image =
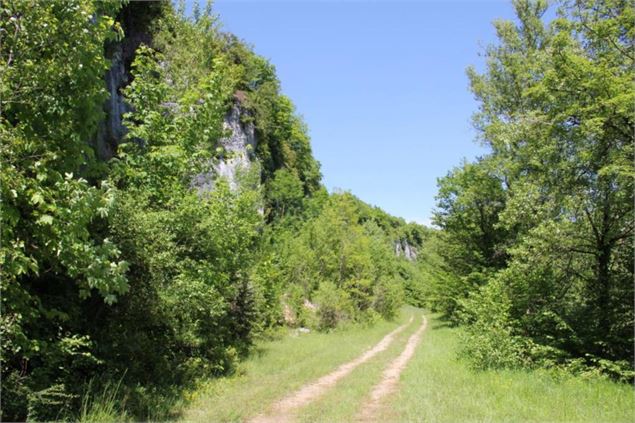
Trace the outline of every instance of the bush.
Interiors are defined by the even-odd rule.
[[[300,285],[293,284],[288,287],[285,295],[287,310],[291,312],[291,320],[287,323],[294,327],[318,327],[315,314],[315,311],[306,305],[307,296],[304,290]]]
[[[332,329],[336,327],[338,323],[344,320],[350,319],[352,312],[352,306],[348,293],[336,287],[334,283],[326,281],[321,283],[315,295],[315,299],[318,305],[317,315],[318,317],[318,325],[319,329],[324,330]]]
[[[389,224],[382,226],[368,216],[380,216],[377,220],[384,225],[383,219],[392,218],[383,212],[371,208],[350,194],[337,193],[330,196],[317,215],[297,227],[279,228],[278,243],[274,248],[283,282],[288,286],[287,293],[288,306],[293,310],[296,319],[304,323],[306,312],[303,306],[305,297],[315,298],[319,305],[318,314],[318,326],[324,329],[332,328],[342,321],[371,322],[376,320],[376,314],[388,319],[393,318],[404,299],[405,278],[400,269],[415,269],[415,264],[396,265],[404,260],[395,257]],[[418,275],[406,275],[419,284]]]
[[[375,296],[373,308],[385,319],[389,320],[394,319],[399,309],[403,302],[404,294],[404,289],[401,281],[394,278],[384,279],[379,281],[375,290]]]
[[[63,384],[56,384],[42,390],[29,394],[28,401],[28,410],[27,421],[52,421],[64,419],[69,416],[72,409],[73,402],[77,397],[76,395],[69,393]]]
[[[467,326],[462,340],[463,346],[463,354],[475,368],[484,369],[515,368],[523,364],[523,353],[525,346],[523,338],[514,335],[509,316],[509,311],[511,303],[504,288],[499,280],[493,278],[490,282],[469,296],[467,300],[462,301],[463,313],[461,317]]]

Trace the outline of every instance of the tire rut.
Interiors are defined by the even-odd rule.
[[[361,422],[371,422],[376,420],[384,398],[397,390],[400,375],[413,355],[421,339],[423,333],[427,327],[427,320],[425,316],[422,316],[423,320],[419,329],[409,338],[405,347],[401,354],[391,362],[382,374],[381,381],[374,386],[369,398],[363,405],[360,412],[357,417],[356,421]]]
[[[322,395],[331,388],[341,379],[347,376],[356,368],[388,348],[393,341],[395,336],[405,329],[413,320],[412,315],[408,322],[400,326],[388,334],[370,349],[351,361],[340,365],[337,369],[313,382],[306,385],[290,395],[275,403],[268,413],[256,416],[248,421],[252,423],[274,423],[287,422],[292,420],[294,411],[301,407],[310,403]]]

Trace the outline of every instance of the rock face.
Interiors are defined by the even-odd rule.
[[[212,164],[210,172],[203,173],[196,176],[191,184],[201,192],[207,192],[213,189],[215,180],[220,177],[225,178],[228,182],[231,189],[233,190],[237,189],[240,174],[250,169],[255,158],[255,151],[257,144],[254,125],[251,123],[242,123],[241,116],[243,112],[239,94],[235,96],[234,102],[224,119],[223,128],[227,135],[219,140],[219,147],[223,148],[224,152],[220,160]]]
[[[254,125],[250,123],[244,124],[241,121],[242,110],[239,101],[235,101],[232,107],[226,116],[224,121],[223,128],[229,135],[219,141],[220,146],[224,148],[226,153],[226,158],[215,165],[214,169],[217,177],[223,177],[227,179],[232,189],[237,188],[237,177],[240,172],[249,169],[255,157],[254,153],[256,148],[256,138]]]
[[[121,41],[110,43],[105,47],[105,55],[111,61],[111,65],[105,76],[106,85],[109,96],[104,105],[105,118],[100,124],[93,142],[97,157],[102,160],[108,160],[115,155],[117,147],[126,133],[126,129],[123,123],[123,115],[131,110],[125,102],[121,90],[127,86],[132,80],[130,69],[137,49],[141,44],[152,45],[152,39],[150,27],[154,19],[160,16],[162,12],[162,5],[158,2],[130,2],[121,9],[116,20],[121,23],[125,36]]]
[[[121,23],[125,36],[121,41],[110,43],[106,47],[105,55],[111,61],[111,65],[105,76],[108,98],[104,105],[105,118],[100,124],[92,143],[99,159],[108,160],[115,156],[117,148],[126,134],[127,130],[123,123],[123,115],[131,111],[131,107],[125,103],[122,90],[132,82],[131,67],[137,49],[141,44],[152,45],[152,40],[150,28],[153,21],[161,15],[162,9],[160,2],[130,2],[121,9],[116,21]],[[238,185],[239,175],[251,167],[255,159],[256,138],[254,124],[241,122],[241,115],[246,113],[241,105],[246,99],[245,93],[237,90],[232,106],[224,118],[223,129],[228,135],[219,140],[219,146],[224,150],[221,159],[210,164],[210,171],[198,175],[193,178],[192,187],[204,193],[213,189],[214,182],[219,176],[228,180],[231,189],[236,189]],[[176,112],[176,103],[167,103],[163,105],[170,113]]]
[[[407,240],[398,240],[395,244],[395,255],[400,256],[406,257],[405,258],[410,261],[415,261],[417,258],[417,252],[415,248],[409,244]]]
[[[128,84],[129,80],[128,72],[125,65],[123,57],[123,49],[121,44],[117,44],[111,47],[111,66],[105,77],[107,89],[109,96],[104,106],[106,116],[104,120],[100,123],[95,140],[95,148],[98,157],[103,160],[108,160],[114,156],[118,145],[126,133],[126,129],[123,123],[123,114],[129,112],[130,108],[124,101],[123,95],[120,90]]]

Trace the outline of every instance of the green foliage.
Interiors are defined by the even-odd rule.
[[[469,321],[485,345],[504,344],[502,338],[522,339],[519,348],[528,363],[569,366],[579,360],[622,379],[631,370],[616,371],[633,356],[633,153],[634,137],[633,106],[635,98],[633,63],[630,41],[635,31],[632,7],[621,1],[584,1],[561,4],[557,18],[548,25],[543,22],[547,2],[520,0],[514,2],[519,23],[500,21],[495,24],[500,42],[486,50],[487,66],[484,75],[469,69],[472,89],[481,104],[474,121],[484,143],[492,149],[490,154],[441,180],[437,221],[444,229],[449,248],[445,254],[457,277],[451,286],[452,298],[467,312],[480,314]],[[461,302],[467,295],[487,302],[492,283],[504,292],[498,312],[495,303],[480,309],[477,300]],[[492,365],[488,353],[471,351],[476,362],[485,367]],[[501,326],[489,321],[490,316],[500,316],[507,324]],[[516,346],[503,355],[514,360]],[[455,313],[462,308],[445,306],[445,312]],[[481,320],[492,324],[491,330],[480,324]]]
[[[280,169],[275,172],[273,178],[269,183],[267,191],[267,197],[271,206],[270,214],[281,217],[290,214],[294,214],[301,210],[304,196],[303,184],[297,176],[287,169]]]
[[[442,283],[432,283],[431,289],[432,303],[435,310],[442,311],[451,321],[456,322],[461,311],[461,301],[468,297],[470,293],[487,282],[488,275],[505,266],[508,254],[505,248],[509,238],[509,232],[499,225],[499,215],[505,208],[506,199],[502,178],[496,171],[492,160],[482,159],[474,163],[464,163],[462,167],[456,168],[446,176],[438,180],[437,208],[434,215],[434,223],[444,230],[437,239],[438,254],[443,258],[443,264],[450,269],[451,277],[445,278]]]
[[[463,301],[462,308],[465,312],[462,317],[463,321],[468,324],[467,333],[463,340],[464,349],[463,353],[467,356],[474,366],[480,369],[501,368],[514,368],[522,363],[523,339],[515,335],[512,327],[513,323],[510,318],[511,301],[503,285],[497,281],[492,281],[471,294],[469,298]]]
[[[74,396],[62,386],[72,386],[74,378],[94,368],[94,362],[73,361],[87,351],[77,351],[89,345],[81,331],[77,333],[76,321],[80,300],[96,295],[104,302],[111,304],[129,289],[125,274],[127,265],[104,229],[106,219],[113,210],[114,192],[108,184],[92,184],[87,180],[94,155],[87,143],[103,116],[101,109],[106,93],[102,77],[109,65],[103,55],[104,43],[121,34],[111,17],[119,7],[118,3],[78,2],[32,2],[2,3],[0,29],[3,37],[0,53],[0,127],[2,243],[0,250],[0,264],[2,268],[2,314],[1,321],[3,392],[2,418],[7,420],[24,419],[28,413],[41,419],[57,418],[50,414],[43,414],[47,408],[62,413]],[[16,384],[9,389],[6,380]]]
[[[0,317],[2,389],[2,420],[111,419],[155,420],[164,418],[179,390],[201,377],[232,373],[257,337],[284,323],[286,307],[290,307],[296,324],[332,328],[344,321],[375,322],[379,316],[392,320],[403,299],[405,279],[420,302],[423,296],[416,264],[394,256],[394,242],[407,242],[420,248],[425,234],[422,228],[393,217],[346,194],[329,195],[321,183],[319,163],[313,158],[307,128],[281,91],[273,66],[234,36],[221,32],[209,5],[189,19],[166,3],[147,9],[126,2],[52,1],[3,2],[0,23],[0,126],[2,241],[0,253],[2,301]],[[122,47],[127,85],[120,89],[130,112],[123,116],[127,132],[109,162],[97,162],[92,147],[109,98],[104,77],[110,66],[104,51]],[[239,109],[243,126],[252,124],[258,139],[251,167],[231,183],[215,175],[215,165],[232,158],[222,145],[229,111]],[[150,33],[125,35],[115,16],[126,25],[140,19]],[[209,179],[205,190],[196,184],[200,176]]]
[[[391,320],[404,300],[403,280],[396,264],[403,261],[396,258],[392,249],[392,240],[375,222],[363,218],[370,208],[349,194],[333,194],[318,215],[298,227],[279,228],[276,250],[281,277],[288,289],[287,303],[302,324],[310,322],[305,305],[305,300],[315,302],[317,307],[318,328],[329,329],[344,321],[372,321],[377,314]]]
[[[120,401],[121,379],[117,383],[107,382],[100,392],[93,392],[93,379],[88,385],[82,399],[78,421],[83,422],[121,421],[130,421],[129,416],[123,410],[124,406]]]
[[[64,385],[60,384],[51,386],[41,391],[30,393],[28,409],[27,420],[32,421],[48,421],[59,420],[64,416],[69,415],[71,410],[71,405],[74,395],[68,393]]]
[[[318,163],[312,156],[309,138],[305,124],[295,115],[293,105],[289,99],[279,94],[279,84],[277,80],[271,80],[267,78],[248,94],[246,105],[253,113],[259,142],[256,153],[263,165],[263,179],[271,179],[276,170],[285,167],[295,170],[297,176],[302,182],[305,194],[310,194],[319,189],[321,176]],[[269,69],[265,67],[265,72]]]
[[[434,223],[444,230],[446,244],[441,252],[457,274],[465,275],[479,268],[499,268],[505,264],[505,252],[501,251],[507,234],[498,224],[499,214],[505,207],[505,194],[501,179],[487,161],[483,160],[473,164],[466,163],[438,181],[439,189],[437,196],[437,209],[434,216]]]
[[[168,86],[160,64],[161,55],[142,45],[137,54],[133,67],[134,82],[126,88],[126,95],[135,111],[125,118],[129,129],[127,144],[123,145],[117,161],[113,162],[112,178],[119,190],[118,207],[110,222],[114,238],[130,261],[132,295],[113,313],[109,327],[125,326],[127,330],[122,347],[107,353],[136,359],[125,361],[129,379],[143,380],[149,376],[158,382],[157,374],[166,373],[162,378],[164,384],[190,380],[195,376],[233,371],[238,352],[245,352],[250,343],[252,327],[257,317],[254,293],[248,278],[252,260],[252,252],[262,220],[258,212],[261,199],[259,191],[246,183],[232,191],[226,181],[218,180],[211,192],[205,193],[191,189],[191,182],[197,173],[208,170],[211,165],[218,140],[222,135],[222,120],[235,83],[231,67],[226,66],[222,58],[211,60],[209,73],[186,92]],[[167,100],[180,105],[176,113],[166,113],[161,108]],[[151,362],[156,369],[147,376],[147,362]],[[141,321],[136,320],[142,315],[147,316]],[[159,350],[151,345],[163,345]]]
[[[314,326],[315,317],[312,309],[307,307],[306,299],[306,295],[303,288],[297,284],[292,284],[287,287],[283,299],[287,314],[284,319],[288,325],[301,327]]]
[[[402,279],[394,278],[389,279],[387,278],[379,281],[374,293],[375,295],[373,307],[384,319],[391,320],[395,318],[399,309],[403,302],[404,298],[404,292]]]
[[[315,299],[318,305],[318,327],[323,330],[332,329],[336,327],[339,322],[350,319],[353,309],[353,305],[349,296],[345,290],[340,289],[332,282],[322,282],[315,294]]]

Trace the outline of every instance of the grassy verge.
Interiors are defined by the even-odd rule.
[[[408,308],[403,310],[396,322],[381,322],[371,327],[354,327],[330,333],[314,333],[287,336],[280,340],[261,344],[247,361],[241,364],[238,374],[232,377],[221,378],[208,381],[192,394],[191,403],[182,413],[182,419],[189,421],[240,421],[264,411],[277,400],[306,384],[335,369],[341,364],[353,359],[375,344],[390,331],[407,321],[416,309]],[[361,366],[367,368],[367,364]]]
[[[550,422],[635,422],[635,395],[633,387],[597,379],[591,380],[565,375],[556,376],[545,371],[500,371],[474,372],[467,367],[466,363],[456,358],[458,346],[458,329],[449,328],[437,319],[430,319],[430,324],[414,357],[402,374],[399,393],[390,399],[378,421],[458,422],[463,421]]]
[[[167,421],[174,420],[185,403],[184,393],[187,392],[184,388],[175,386],[158,389],[146,389],[141,386],[134,387],[122,385],[123,379],[115,380],[110,380],[106,377],[100,384],[93,384],[94,380],[86,386],[79,411],[70,421],[77,421],[81,423],[108,422]]]

